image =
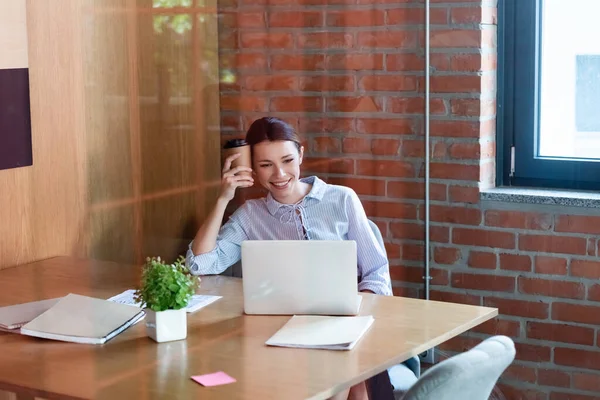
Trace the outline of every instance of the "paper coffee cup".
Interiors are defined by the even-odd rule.
[[[223,156],[224,160],[233,154],[241,154],[238,158],[233,160],[232,163],[231,168],[234,168],[240,166],[251,168],[251,151],[250,147],[244,139],[234,139],[226,142],[224,147]],[[238,174],[245,174],[249,175],[252,173],[245,171],[243,171]]]

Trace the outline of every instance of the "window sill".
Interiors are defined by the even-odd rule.
[[[575,207],[596,208],[600,209],[600,193],[594,192],[575,191],[544,189],[518,188],[508,187],[502,187],[480,190],[480,201],[489,201],[528,204]]]

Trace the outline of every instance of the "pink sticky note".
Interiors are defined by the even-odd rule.
[[[214,386],[228,384],[236,382],[236,379],[233,378],[225,373],[221,371],[214,373],[202,375],[194,376],[190,377],[198,383],[204,386]]]

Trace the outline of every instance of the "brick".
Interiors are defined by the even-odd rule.
[[[420,199],[424,199],[425,195],[425,187],[424,182],[404,181],[399,182],[391,181],[387,183],[388,197],[401,198]],[[446,201],[446,184],[430,183],[430,200]]]
[[[391,265],[389,269],[390,269],[390,277],[393,281],[397,281],[415,283],[423,283],[423,268],[417,267],[413,267],[401,265],[399,266],[395,265]]]
[[[517,380],[522,382],[535,383],[537,379],[536,369],[528,366],[513,363],[503,372],[502,377],[504,379],[513,380]]]
[[[316,32],[314,33],[306,33],[302,34],[297,37],[297,44],[299,48],[322,49],[347,49],[353,47],[354,43],[354,38],[351,33],[339,32]]]
[[[457,336],[444,342],[439,345],[439,349],[443,351],[450,351],[460,353],[465,352],[471,349],[480,343],[481,343],[482,339],[466,336]]]
[[[221,116],[221,128],[222,130],[233,131],[241,131],[242,127],[241,120],[239,116]]]
[[[414,119],[408,118],[388,119],[364,118],[356,119],[356,130],[358,133],[373,134],[380,134],[403,135],[414,134],[416,130],[416,124]]]
[[[225,68],[230,68],[238,70],[266,70],[267,66],[267,57],[265,54],[245,53],[239,53],[241,54],[229,55],[225,55],[221,56],[219,61],[220,67]]]
[[[299,120],[299,130],[304,133],[344,133],[346,134],[354,130],[354,120],[351,118],[303,118]]]
[[[386,218],[412,219],[416,219],[417,211],[415,204],[398,203],[375,201],[362,201],[365,211],[368,216]]]
[[[497,24],[497,12],[495,7],[454,7],[450,9],[450,22],[453,24]]]
[[[542,392],[534,389],[528,388],[521,388],[513,386],[503,383],[498,383],[498,387],[504,397],[508,400],[547,400],[547,396],[545,392]]]
[[[382,48],[405,49],[415,48],[417,44],[417,35],[416,31],[374,31],[370,32],[357,32],[357,46],[360,48]]]
[[[357,175],[364,175],[384,177],[414,177],[415,175],[414,166],[410,163],[402,161],[382,160],[357,160]]]
[[[499,258],[500,260],[500,269],[506,270],[530,272],[532,270],[532,266],[531,257],[527,255],[513,254],[500,254]]]
[[[293,47],[293,39],[292,35],[288,33],[270,32],[246,32],[240,36],[241,44],[241,48],[259,48],[282,49]]]
[[[476,160],[480,159],[481,154],[480,149],[481,145],[478,143],[454,143],[449,146],[448,151],[451,158],[458,159],[471,159]]]
[[[321,112],[323,108],[323,98],[315,96],[281,96],[277,97],[271,97],[270,110],[278,112]]]
[[[552,215],[547,214],[511,211],[489,210],[485,212],[485,225],[490,226],[508,228],[542,230],[550,230],[552,227]]]
[[[518,281],[520,293],[534,295],[540,295],[553,297],[577,299],[583,299],[585,294],[585,286],[579,282],[564,282],[564,281],[535,278],[519,277]]]
[[[337,185],[346,186],[352,188],[357,194],[361,195],[384,196],[385,194],[385,186],[386,184],[384,180],[367,179],[348,177],[329,177],[327,179],[328,183]],[[382,232],[383,235],[383,229]]]
[[[425,102],[423,97],[388,97],[385,111],[397,114],[417,114],[422,115],[425,108]],[[442,98],[434,98],[430,100],[430,113],[433,115],[445,115],[447,112],[446,106]]]
[[[471,329],[475,332],[484,333],[490,335],[504,335],[512,338],[516,338],[520,336],[520,322],[516,321],[498,318],[493,318]]]
[[[271,75],[269,76],[259,75],[249,76],[244,78],[241,86],[244,90],[253,91],[291,91],[297,89],[297,78],[293,76],[281,75]]]
[[[480,122],[474,121],[458,121],[434,120],[430,122],[430,136],[460,138],[479,138],[481,126]]]
[[[323,14],[319,11],[269,11],[268,22],[270,28],[279,27],[289,27],[293,28],[304,27],[318,27],[323,25]]]
[[[383,54],[370,53],[368,54],[332,54],[327,56],[326,61],[326,68],[329,70],[341,70],[345,71],[349,70],[353,71],[376,70],[383,70]]]
[[[455,228],[453,230],[453,235],[452,239],[453,243],[466,245],[486,247],[496,248],[515,249],[515,235],[511,232],[505,232],[491,231],[479,229]]]
[[[399,239],[424,240],[425,228],[423,224],[416,223],[394,222],[390,222],[390,231],[393,237]],[[430,226],[430,231],[431,241],[439,243],[448,243],[449,227]]]
[[[573,322],[594,325],[600,325],[600,307],[587,305],[554,302],[552,306],[552,319],[567,322]]]
[[[401,245],[402,253],[401,257],[403,260],[416,261],[423,261],[425,253],[424,247],[422,244],[404,243]],[[447,278],[444,283],[437,283],[447,285]]]
[[[343,91],[354,91],[354,77],[350,76],[331,76],[327,75],[325,76],[306,76],[298,77],[299,83],[299,90],[303,91],[326,92],[330,91],[334,92]]]
[[[219,25],[224,28],[266,28],[265,12],[244,12],[236,11],[234,12],[228,12],[222,13],[219,17]]]
[[[475,165],[454,164],[446,163],[430,163],[430,177],[433,179],[449,179],[464,180],[479,181],[479,166]]]
[[[482,30],[453,29],[449,30],[442,30],[432,29],[430,35],[430,46],[433,48],[477,48],[481,47],[482,35]]]
[[[430,221],[466,225],[479,225],[481,221],[481,211],[477,208],[469,208],[457,206],[430,205]],[[422,211],[422,219],[424,219],[424,205]]]
[[[326,112],[360,112],[373,113],[382,111],[382,99],[370,96],[348,97],[337,96],[327,98],[326,107]]]
[[[558,387],[570,387],[570,381],[571,379],[570,374],[561,371],[544,369],[538,369],[538,384],[542,385]]]
[[[460,249],[448,247],[435,247],[434,252],[434,259],[436,263],[450,265],[454,264],[461,259],[461,253]]]
[[[465,76],[461,75],[447,76],[434,76],[436,75],[430,77],[430,87],[431,93],[477,93],[482,92],[482,84],[481,77],[475,76]]]
[[[337,11],[329,10],[326,14],[326,26],[333,27],[331,26],[351,27],[374,26],[384,25],[385,17],[384,10],[374,9],[369,9],[365,10],[347,10]]]
[[[519,234],[519,250],[534,251],[548,253],[561,253],[570,254],[585,255],[587,250],[587,242],[585,238],[571,237]]]
[[[452,286],[458,288],[467,289],[482,290],[498,292],[514,292],[515,286],[515,278],[513,277],[481,274],[459,273],[453,272],[451,278]]]
[[[386,62],[386,71],[423,71],[425,67],[424,58],[415,54],[412,54],[391,54],[387,55]]]
[[[456,116],[471,116],[475,117],[484,116],[492,116],[496,115],[496,103],[494,99],[450,99],[450,109],[452,114]]]
[[[331,173],[350,174],[354,174],[354,161],[350,159],[343,159],[310,157],[304,159],[303,165],[306,170],[317,173]]]
[[[479,306],[481,303],[481,297],[474,295],[470,295],[459,293],[449,292],[445,291],[431,290],[430,293],[430,299],[435,301],[439,301],[463,304],[475,305]]]
[[[413,91],[417,90],[417,82],[415,77],[411,76],[393,75],[395,76],[385,75],[369,75],[361,78],[358,82],[358,86],[360,90],[371,91]]]
[[[598,398],[595,394],[594,396],[588,395],[570,393],[562,392],[552,392],[550,395],[550,400],[598,400]]]
[[[597,374],[585,372],[574,372],[572,376],[573,384],[573,388],[583,390],[595,392],[600,392],[600,374]]]
[[[516,353],[515,359],[525,361],[538,362],[549,362],[551,359],[551,348],[547,346],[542,346],[523,343],[515,343]]]
[[[399,244],[395,244],[387,242],[385,244],[385,248],[387,253],[388,259],[399,259],[401,255],[401,247]]]
[[[387,25],[405,25],[424,24],[425,12],[423,8],[398,8],[387,10]],[[448,20],[448,16],[447,9],[443,8],[432,8],[430,11],[430,24],[446,24]]]
[[[320,153],[341,153],[341,142],[340,138],[334,137],[317,137],[312,140],[314,144],[313,148],[315,152]]]
[[[496,297],[486,297],[484,300],[484,306],[498,308],[501,315],[510,315],[528,318],[543,319],[548,318],[549,312],[549,304],[539,301],[530,301],[500,298]]]
[[[595,370],[600,370],[600,351],[592,351],[577,349],[556,347],[554,350],[554,360],[555,364]]]
[[[449,200],[452,202],[457,202],[475,204],[479,203],[479,187],[452,186],[449,187],[449,188]]]
[[[590,328],[561,324],[551,323],[531,322],[527,322],[527,338],[549,341],[570,343],[593,346],[594,342],[594,329]]]
[[[588,290],[588,300],[595,301],[600,301],[600,285],[598,284],[593,284],[595,285],[590,286]]]
[[[371,143],[371,153],[374,155],[398,155],[400,146],[400,141],[396,139],[373,139]]]
[[[469,267],[485,269],[496,269],[497,263],[497,257],[495,253],[481,252],[472,250],[469,252],[468,265]]]
[[[363,138],[348,137],[343,139],[342,143],[343,153],[359,153],[370,154],[371,147],[371,143],[369,139]]]
[[[325,59],[324,55],[317,54],[305,55],[297,55],[280,54],[271,56],[271,69],[275,71],[280,70],[298,70],[302,71],[305,70],[310,71],[319,70],[323,70],[325,66]]]
[[[446,158],[448,150],[448,146],[447,143],[443,142],[433,142],[432,144],[433,150],[431,156],[435,159],[441,159]]]
[[[588,239],[587,254],[589,256],[596,256],[596,240],[594,239],[590,238]]]
[[[560,232],[565,232],[589,234],[600,234],[600,217],[596,216],[588,216],[566,215],[561,215],[556,217],[556,224],[555,231]]]
[[[457,72],[476,72],[495,71],[497,68],[497,57],[495,53],[481,54],[458,54],[450,56],[450,70]]]
[[[535,272],[541,274],[566,275],[567,271],[567,260],[564,258],[553,257],[547,256],[535,256]]]
[[[414,288],[397,286],[393,286],[392,289],[394,297],[395,296],[413,298],[420,298],[418,290]]]
[[[600,279],[600,262],[596,261],[572,259],[570,266],[570,275],[576,277],[580,277],[592,279]]]
[[[424,144],[422,140],[402,140],[401,153],[404,157],[416,157],[420,158],[424,157]]]
[[[221,95],[220,100],[220,104],[221,110],[228,111],[245,111],[262,112],[266,112],[267,108],[267,99],[263,97],[259,97],[246,95],[242,96],[234,95]]]

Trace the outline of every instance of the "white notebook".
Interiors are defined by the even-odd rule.
[[[2,307],[0,307],[0,330],[10,331],[14,331],[18,332],[18,328],[19,328],[40,315],[58,302],[61,298],[55,298],[44,300],[25,303]]]
[[[223,296],[201,295],[193,295],[186,308],[185,308],[187,313],[192,313],[220,299]],[[137,307],[141,307],[141,304],[136,302],[134,298],[135,289],[130,289],[123,292],[108,299],[110,301],[119,303],[124,304],[133,305]]]
[[[374,322],[374,318],[370,316],[342,317],[320,316],[293,316],[281,329],[265,343],[271,346],[335,350],[351,350],[362,337]]]
[[[145,314],[140,308],[99,299],[73,294],[69,294],[60,300],[51,308],[21,328],[21,334],[56,340],[80,343],[97,344],[102,344],[109,340],[143,318]]]

